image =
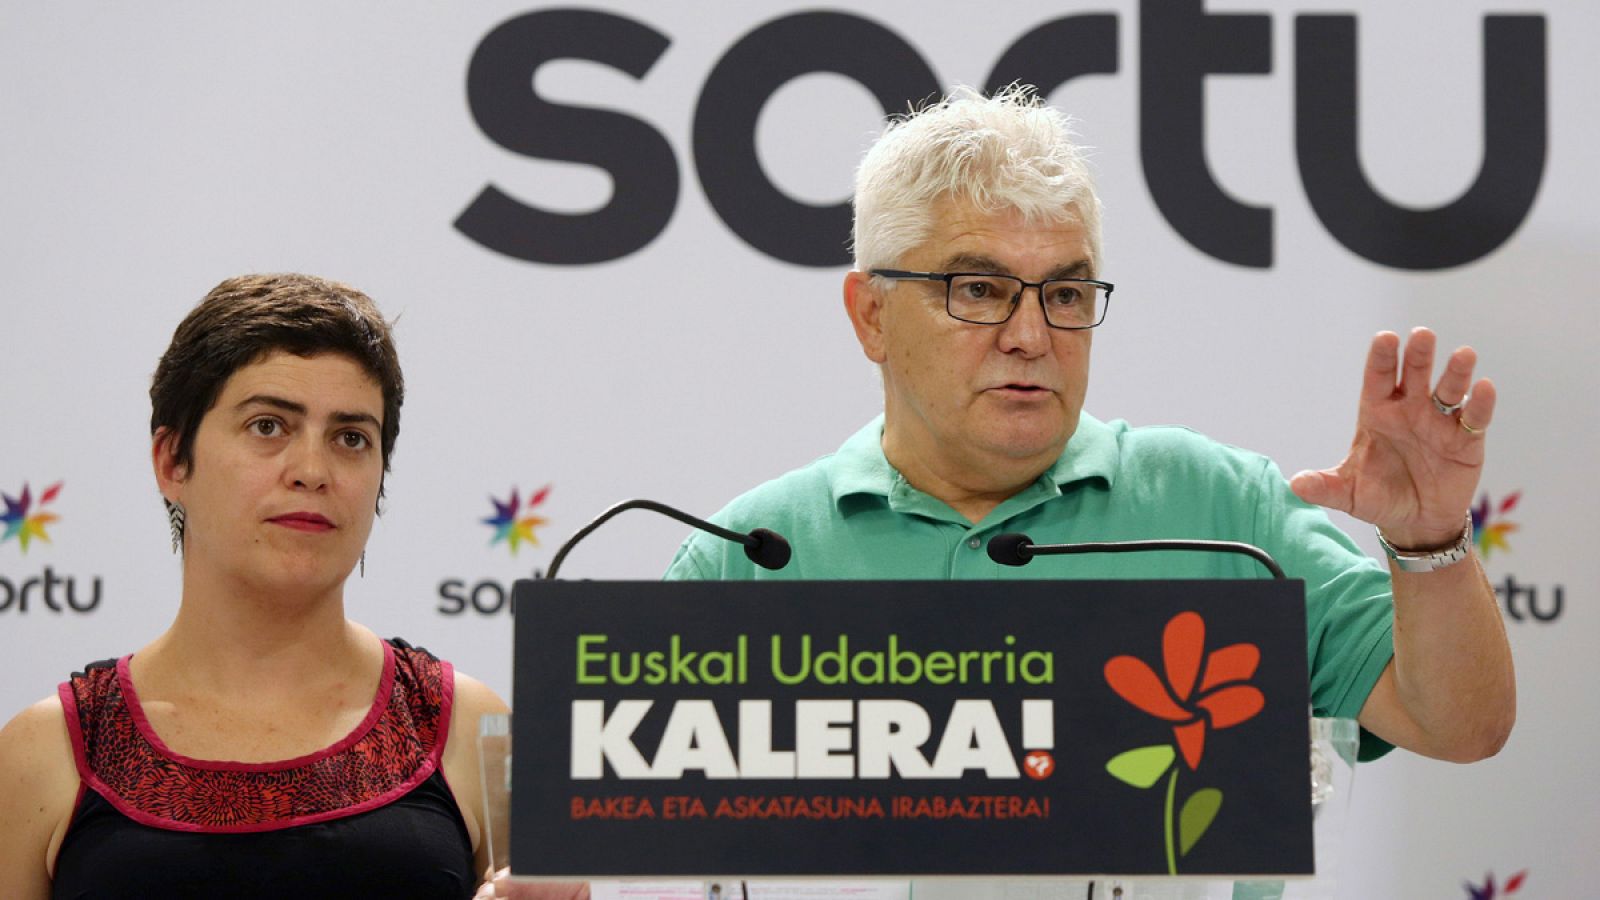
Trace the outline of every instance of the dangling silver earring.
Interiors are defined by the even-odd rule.
[[[172,549],[175,554],[181,553],[186,523],[186,511],[181,503],[163,500],[167,509],[172,541]]]
[[[359,561],[359,569],[360,577],[364,578],[365,556],[365,551],[363,551]]]

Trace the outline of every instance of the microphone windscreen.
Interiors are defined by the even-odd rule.
[[[1031,539],[1024,533],[1005,533],[996,536],[990,540],[987,546],[987,553],[993,561],[1003,565],[1018,567],[1028,564],[1032,557],[1024,550],[1025,546],[1031,544]]]
[[[748,558],[758,565],[770,570],[779,570],[785,567],[791,559],[792,549],[787,540],[775,532],[765,528],[756,528],[749,533],[756,541],[745,546],[745,552]]]

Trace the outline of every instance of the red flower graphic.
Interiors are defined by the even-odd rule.
[[[1262,710],[1265,699],[1259,688],[1242,683],[1253,676],[1261,655],[1254,644],[1236,643],[1205,654],[1205,624],[1199,614],[1191,611],[1178,614],[1167,625],[1163,634],[1164,680],[1144,661],[1124,654],[1107,661],[1103,671],[1108,684],[1118,695],[1144,712],[1174,723],[1173,732],[1183,757],[1191,770],[1196,769],[1202,758],[1207,727],[1223,729],[1245,722]]]

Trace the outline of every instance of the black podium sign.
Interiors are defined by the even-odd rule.
[[[555,877],[753,876],[1146,875],[1293,875],[1313,872],[1309,794],[1306,635],[1301,581],[824,582],[684,583],[520,581],[516,584],[511,849],[513,874]]]

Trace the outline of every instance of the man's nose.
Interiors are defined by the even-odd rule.
[[[1050,337],[1039,288],[1030,286],[1022,289],[1010,318],[999,327],[998,346],[1004,352],[1018,352],[1030,358],[1042,355],[1049,347]]]

